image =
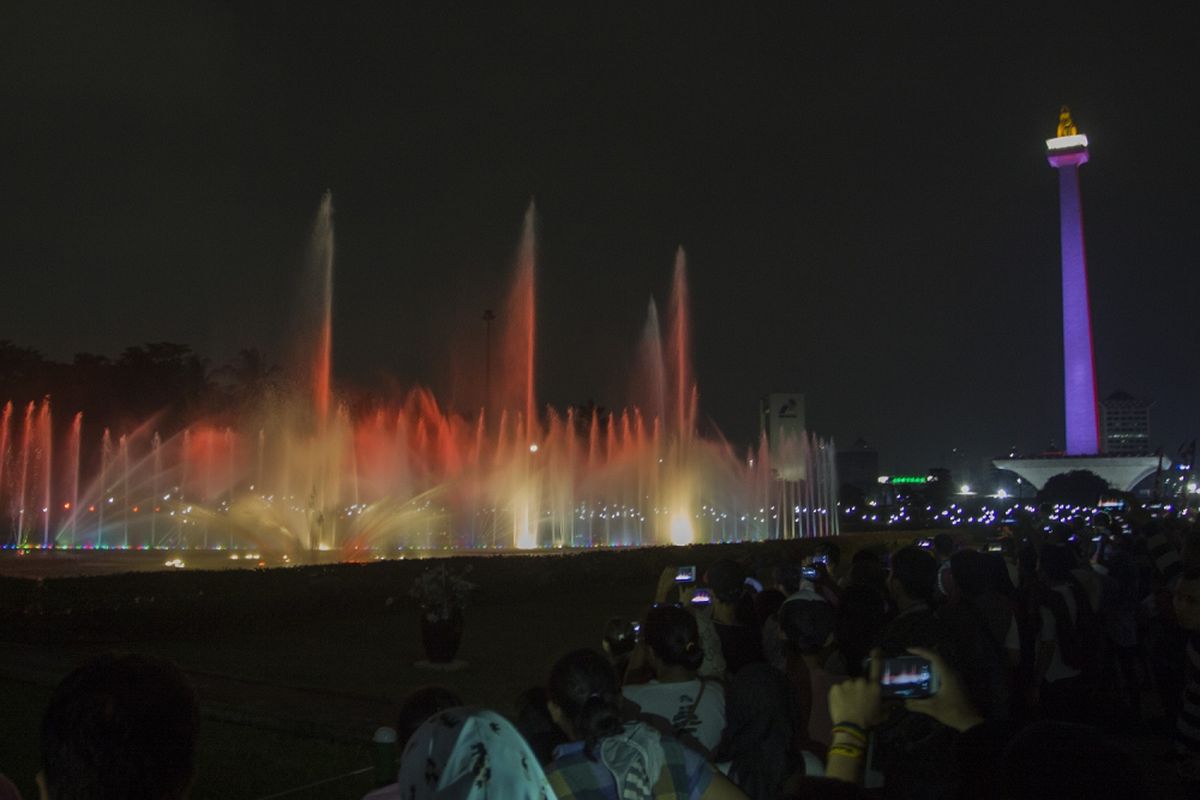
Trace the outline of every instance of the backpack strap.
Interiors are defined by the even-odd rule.
[[[700,689],[697,695],[684,718],[685,722],[693,717],[704,694],[707,683],[707,680],[701,676],[700,679]],[[685,733],[685,728],[681,726],[676,729],[676,737]]]

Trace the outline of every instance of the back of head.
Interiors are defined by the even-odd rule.
[[[693,671],[698,669],[703,661],[704,656],[696,620],[691,613],[677,605],[655,605],[649,609],[642,624],[642,633],[645,643],[662,662],[669,665],[680,666]]]
[[[632,652],[637,642],[637,629],[633,621],[623,617],[614,617],[609,619],[604,628],[603,639],[609,654],[615,659]]]
[[[743,596],[745,589],[746,570],[737,562],[732,559],[721,559],[714,563],[708,570],[706,574],[706,582],[717,601],[724,603],[735,603]]]
[[[891,577],[910,599],[929,602],[935,595],[939,565],[934,557],[922,548],[910,545],[900,549],[891,558]]]
[[[852,560],[847,580],[848,585],[871,587],[880,591],[885,591],[887,575],[887,570],[878,554],[865,548],[856,553]]]
[[[955,541],[953,536],[947,533],[939,533],[933,537],[933,548],[938,558],[945,559],[950,557],[955,551]]]
[[[618,710],[619,695],[616,677],[611,665],[603,655],[591,649],[579,649],[563,656],[552,666],[547,685],[548,699],[560,708],[565,719],[570,725],[575,739],[585,741],[587,753],[591,753],[596,743],[603,738],[622,732],[623,727]]]
[[[1060,544],[1044,546],[1039,556],[1039,568],[1043,575],[1052,583],[1061,583],[1069,580],[1071,571],[1076,565],[1075,559],[1068,546]]]
[[[414,733],[402,754],[398,778],[399,795],[412,800],[483,800],[500,797],[518,800],[539,800],[553,795],[540,764],[519,732],[502,716],[489,710],[466,707],[456,707],[440,711],[421,725]]]
[[[785,596],[793,594],[799,590],[803,577],[801,566],[790,562],[786,562],[779,565],[776,569],[776,582]]]
[[[836,542],[828,541],[819,543],[815,550],[815,555],[820,556],[826,556],[828,569],[831,571],[840,563],[841,551],[839,546]]]
[[[1099,731],[1091,727],[1060,722],[1042,721],[1027,727],[1010,742],[1003,755],[997,771],[1000,785],[998,795],[1003,800],[1045,800],[1076,797],[1135,797],[1140,794],[1141,784],[1139,771],[1133,759],[1102,736]]]
[[[541,764],[547,764],[552,761],[555,748],[567,741],[565,734],[554,722],[548,708],[548,695],[544,687],[533,687],[521,693],[517,698],[514,709],[515,713],[514,722],[518,730],[529,744]]]
[[[130,800],[165,800],[185,797],[193,778],[199,712],[194,694],[180,670],[167,660],[147,656],[106,654],[81,666],[65,678],[56,689],[43,718],[41,733],[42,770],[49,799],[58,800],[77,798],[126,798]]]
[[[953,554],[950,559],[950,566],[955,585],[962,596],[969,599],[974,598],[990,589],[990,582],[986,556],[977,550],[967,549]]]
[[[414,732],[430,717],[439,711],[463,705],[462,699],[455,692],[445,687],[433,685],[419,688],[410,693],[402,703],[398,714],[397,729],[397,749],[402,751]]]
[[[778,619],[790,649],[798,653],[811,655],[819,652],[826,644],[833,633],[836,620],[835,610],[822,599],[793,598],[784,603],[778,613]]]

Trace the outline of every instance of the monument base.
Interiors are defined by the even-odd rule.
[[[1094,455],[1068,456],[1063,455],[1027,458],[995,459],[992,463],[995,468],[1011,471],[1039,490],[1055,475],[1081,470],[1092,472],[1107,481],[1114,489],[1129,492],[1139,483],[1158,469],[1161,458],[1156,455],[1128,455],[1096,454]],[[1165,456],[1161,461],[1163,469],[1169,467],[1171,462]]]

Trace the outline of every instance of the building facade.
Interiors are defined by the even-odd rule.
[[[1139,455],[1151,453],[1150,432],[1150,409],[1153,402],[1138,398],[1118,390],[1110,395],[1101,402],[1101,424],[1103,452],[1109,454]]]

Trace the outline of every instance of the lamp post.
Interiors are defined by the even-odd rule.
[[[490,343],[492,322],[497,318],[491,308],[484,310],[482,318],[485,323],[485,393],[484,404],[485,418],[490,414],[491,406],[490,374],[491,350]]]

